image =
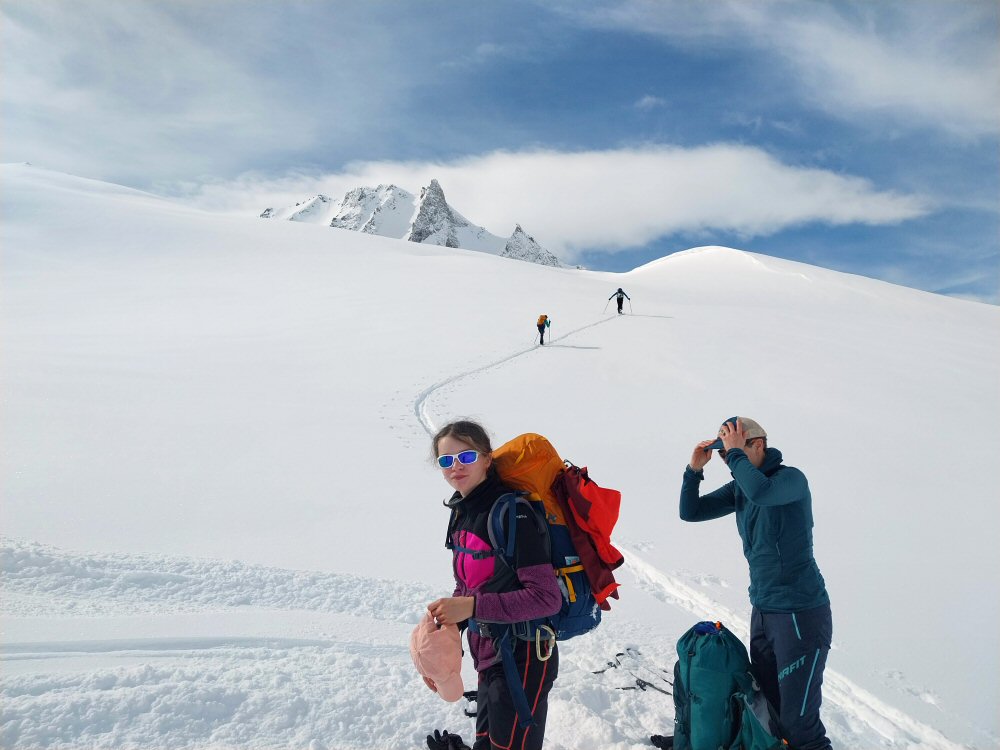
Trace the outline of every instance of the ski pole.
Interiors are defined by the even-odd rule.
[[[630,314],[634,314],[633,311],[630,299],[628,299],[630,311]]]
[[[610,302],[610,298],[609,298],[602,312],[603,315],[607,307]]]

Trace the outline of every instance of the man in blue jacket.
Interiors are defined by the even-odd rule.
[[[707,521],[734,513],[750,573],[749,595],[752,606],[750,654],[763,693],[778,712],[785,738],[794,750],[822,750],[832,747],[819,716],[823,672],[832,637],[832,620],[829,596],[813,554],[811,495],[805,475],[797,469],[783,465],[781,452],[768,446],[766,431],[752,419],[733,417],[722,424],[717,439],[702,441],[695,447],[683,478],[680,500],[680,518],[686,521]],[[733,476],[733,481],[706,495],[698,495],[704,467],[711,459],[713,450],[717,450]]]

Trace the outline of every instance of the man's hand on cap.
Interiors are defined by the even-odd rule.
[[[722,440],[724,449],[728,451],[735,449],[744,449],[746,444],[745,432],[741,420],[738,418],[735,426],[728,421],[723,424],[719,432],[719,436]]]

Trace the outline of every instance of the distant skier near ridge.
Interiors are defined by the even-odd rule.
[[[551,320],[545,313],[539,316],[537,323],[537,327],[539,335],[539,344],[544,345],[545,330],[551,326]]]
[[[625,298],[628,298],[630,302],[630,297],[626,294],[620,286],[616,292],[611,295],[608,299],[610,301],[612,298],[617,297],[617,311],[619,315],[623,313],[623,302]]]
[[[781,451],[767,446],[767,433],[753,419],[732,417],[722,424],[717,437],[697,443],[683,476],[679,509],[683,521],[707,521],[735,513],[750,571],[751,628],[749,653],[763,694],[777,711],[785,738],[795,750],[828,750],[831,745],[820,717],[822,679],[833,633],[830,601],[823,578],[813,556],[811,495],[805,475],[798,469],[783,465]],[[734,480],[707,495],[699,495],[699,487],[713,450],[718,450]]]

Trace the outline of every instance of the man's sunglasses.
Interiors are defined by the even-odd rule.
[[[721,458],[725,461],[728,451],[724,448],[719,448],[718,452]],[[753,444],[754,441],[764,439],[762,438],[751,438],[746,441],[745,447],[748,447]]]
[[[447,454],[439,456],[437,459],[438,464],[441,469],[448,469],[453,467],[456,460],[463,465],[467,465],[475,463],[479,457],[479,452],[474,450],[468,450],[455,454]]]

